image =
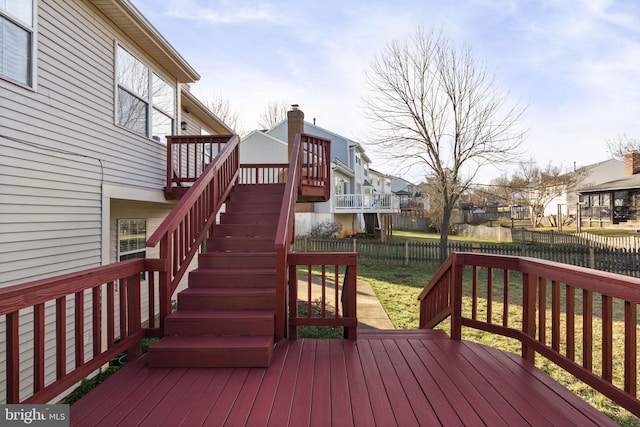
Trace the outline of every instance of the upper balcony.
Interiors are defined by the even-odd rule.
[[[235,135],[175,135],[167,137],[167,172],[165,194],[167,199],[178,199],[182,197],[203,173],[206,168],[231,140]],[[328,182],[330,178],[330,141],[319,137],[303,134],[301,140],[301,151],[299,159],[300,167],[300,186],[297,197],[298,202],[323,202],[329,200],[331,191]],[[264,164],[247,166],[244,178],[249,178],[251,183],[259,184],[272,183],[286,183],[288,163],[281,164]],[[257,170],[261,171],[258,175]]]
[[[393,194],[390,193],[386,194],[333,194],[334,206],[335,213],[396,213],[400,212],[400,203],[398,197]]]

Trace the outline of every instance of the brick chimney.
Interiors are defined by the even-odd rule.
[[[295,140],[295,136],[304,132],[304,114],[299,108],[299,104],[291,104],[291,110],[287,112],[288,126],[288,157],[290,162],[291,157],[291,153],[293,149],[293,145]]]
[[[625,166],[625,175],[628,176],[634,175],[640,172],[640,152],[632,152],[625,154],[624,158]]]

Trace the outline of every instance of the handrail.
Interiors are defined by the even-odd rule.
[[[24,399],[22,403],[46,403],[62,393],[118,355],[126,351],[130,360],[134,360],[139,354],[139,342],[146,336],[157,336],[159,331],[154,329],[156,280],[154,272],[163,270],[167,267],[162,260],[133,259],[121,262],[0,289],[0,315],[6,315],[6,339],[5,343],[6,365],[6,403],[20,403],[20,355],[25,353],[24,343],[20,343],[20,321],[32,315],[33,370],[29,377],[33,382],[32,394]],[[141,285],[141,275],[145,271],[147,275],[147,298],[149,328],[142,328]],[[45,372],[53,370],[45,365],[45,351],[52,350],[55,355],[55,377],[52,381],[46,379]],[[75,367],[69,370],[67,358],[69,344],[66,335],[70,322],[74,333],[72,352]],[[56,328],[54,334],[47,334],[45,325],[47,316],[55,317]],[[87,361],[86,348],[90,342],[92,351]],[[90,304],[90,316],[86,316],[85,303]],[[73,316],[68,315],[68,310],[73,310]],[[46,303],[54,303],[45,308]]]
[[[294,238],[295,212],[295,207],[300,185],[301,155],[301,136],[299,133],[295,138],[294,145],[292,151],[284,193],[279,216],[279,220],[274,243],[276,254],[276,292],[275,315],[275,340],[278,341],[286,336],[286,321],[285,317],[286,303],[287,275],[288,262],[287,258],[291,244]]]
[[[638,377],[637,338],[638,306],[640,302],[640,279],[622,275],[532,258],[466,253],[453,253],[420,295],[421,327],[431,327],[451,314],[451,337],[461,340],[461,327],[465,326],[516,339],[521,342],[523,357],[532,362],[538,353],[639,417],[640,402],[637,398]],[[522,301],[515,301],[510,293],[515,285],[511,283],[510,272],[522,273]],[[466,304],[463,314],[463,296],[469,298],[469,285],[463,285],[463,273],[465,269],[471,272],[470,304]],[[478,299],[484,293],[487,299],[485,319],[480,319]],[[624,369],[623,378],[613,378],[614,360],[619,360]],[[599,346],[602,356],[598,374],[593,365],[593,354]],[[601,323],[602,331],[599,341],[593,338],[593,322]],[[508,307],[514,303],[521,304],[518,318]],[[614,307],[619,307],[620,322],[614,324]],[[614,347],[614,335],[622,340],[623,346]],[[594,300],[594,295],[601,295],[600,310]],[[500,286],[503,292],[501,301],[492,301],[500,292]],[[514,322],[522,320],[521,329],[511,326]],[[576,351],[582,348],[581,360],[577,362]],[[486,278],[486,288],[480,286],[480,277]],[[495,272],[502,270],[502,281],[497,278]],[[502,316],[492,311],[499,309],[502,302]],[[576,325],[580,326],[581,319],[582,334],[576,332]],[[450,297],[442,298],[448,292]],[[496,323],[498,316],[502,320]]]
[[[171,296],[174,292],[210,228],[215,224],[216,215],[229,194],[233,185],[237,181],[239,168],[239,152],[240,140],[238,136],[234,135],[221,151],[206,168],[204,172],[191,187],[147,241],[147,247],[154,247],[160,242],[160,258],[168,261],[167,271],[160,273],[160,315],[161,329],[164,325],[164,319],[171,309]]]

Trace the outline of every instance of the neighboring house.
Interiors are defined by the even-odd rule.
[[[365,232],[372,234],[383,227],[384,215],[399,212],[399,205],[396,197],[389,191],[390,187],[387,177],[378,173],[372,174],[369,167],[371,162],[364,149],[359,143],[305,121],[303,132],[331,140],[331,179],[333,191],[329,201],[305,205],[298,204],[296,216],[296,234],[301,235],[308,234],[313,226],[324,221],[331,221],[341,224],[342,230],[341,235],[345,236]],[[240,157],[241,163],[283,163],[287,158],[288,121],[284,120],[269,130],[253,132],[243,139]]]
[[[575,215],[577,210],[577,204],[579,200],[578,190],[598,185],[611,180],[624,177],[624,173],[623,162],[615,159],[610,159],[605,161],[582,167],[575,171],[580,175],[579,181],[564,190],[560,196],[556,197],[549,202],[545,208],[544,212],[544,216],[557,215],[559,208],[563,215]]]
[[[390,185],[391,191],[394,194],[399,198],[401,211],[403,215],[416,216],[423,216],[428,209],[429,209],[428,204],[423,196],[420,186],[412,183],[400,177],[392,176]]]
[[[615,160],[617,168],[615,173],[618,177],[603,182],[582,186],[578,188],[581,226],[587,227],[596,226],[614,226],[632,228],[640,227],[640,153],[630,153],[625,156],[624,162]]]
[[[200,79],[198,74],[128,0],[27,0],[18,2],[5,2],[0,11],[4,37],[0,41],[3,66],[0,70],[0,242],[0,286],[7,286],[138,257],[157,257],[157,248],[147,249],[144,243],[176,203],[165,200],[164,191],[166,177],[166,135],[176,134],[231,133],[230,129],[209,112],[188,90],[187,85]]]

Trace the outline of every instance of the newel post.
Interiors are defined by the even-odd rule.
[[[160,321],[160,329],[164,335],[164,324],[166,316],[171,313],[170,291],[171,285],[171,279],[173,267],[170,253],[171,247],[169,237],[171,233],[169,232],[163,236],[160,242],[160,258],[166,262],[166,268],[159,272],[159,299]]]

